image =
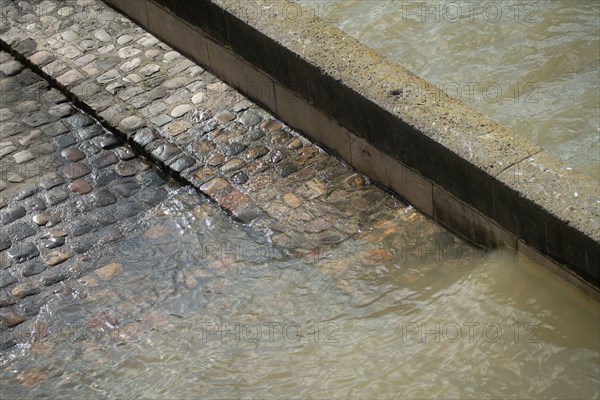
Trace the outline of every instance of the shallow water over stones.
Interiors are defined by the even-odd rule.
[[[298,253],[294,242],[282,247],[236,223],[191,189],[182,188],[144,215],[115,242],[93,247],[83,257],[85,273],[77,280],[65,280],[31,322],[22,323],[19,345],[0,353],[3,393],[11,398],[50,393],[56,398],[82,396],[155,398],[292,397],[501,397],[506,398],[597,397],[600,349],[597,341],[600,317],[598,305],[529,261],[506,251],[483,253],[433,225],[409,207],[402,207],[375,220],[364,221],[361,235],[343,242],[325,241],[321,247]],[[18,297],[37,292],[37,287],[18,287]],[[17,316],[5,315],[5,320],[18,324]]]

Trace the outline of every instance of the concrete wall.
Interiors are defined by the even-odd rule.
[[[213,72],[298,130],[330,149],[357,169],[392,190],[430,216],[473,242],[487,247],[502,246],[518,250],[596,297],[600,286],[600,192],[597,181],[568,167],[554,156],[516,136],[510,131],[446,95],[397,64],[391,62],[287,0],[234,1],[230,0],[104,0],[110,5],[128,15],[142,26]]]

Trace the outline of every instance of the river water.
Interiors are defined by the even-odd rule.
[[[52,398],[443,398],[598,398],[600,380],[599,305],[536,265],[509,252],[485,252],[470,247],[417,214],[409,207],[400,207],[394,218],[368,224],[356,238],[301,259],[240,225],[191,190],[184,188],[174,191],[168,201],[148,212],[121,242],[90,252],[89,262],[99,266],[118,261],[121,272],[106,283],[91,274],[67,283],[37,316],[36,327],[20,345],[2,354],[0,380],[3,398],[30,398],[52,394]]]
[[[568,164],[600,180],[600,2],[584,0],[534,1],[471,1],[443,0],[437,1],[387,0],[298,0],[308,14],[315,14],[435,85],[443,91],[565,160]]]

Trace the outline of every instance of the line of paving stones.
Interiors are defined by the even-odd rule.
[[[59,1],[23,1],[18,4],[3,0],[0,37],[5,44],[53,79],[62,89],[76,97],[109,128],[125,136],[139,151],[196,187],[239,220],[270,234],[276,244],[296,250],[300,247],[308,249],[341,242],[360,231],[360,223],[372,214],[386,210],[386,203],[394,209],[400,206],[394,199],[257,106],[211,74],[97,0],[77,0],[63,7]]]
[[[83,263],[80,256],[96,246],[121,239],[138,216],[166,199],[175,182],[167,181],[146,161],[138,157],[131,147],[122,142],[90,116],[73,107],[66,97],[6,52],[0,52],[0,166],[0,332],[2,336],[1,349],[15,343],[11,338],[11,329],[37,314],[63,280],[80,276],[93,266],[89,263]]]

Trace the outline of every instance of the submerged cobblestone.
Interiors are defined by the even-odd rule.
[[[9,182],[0,188],[0,325],[3,349],[16,343],[11,331],[37,314],[44,302],[47,291],[66,279],[76,279],[80,274],[74,266],[82,261],[77,257],[98,243],[94,234],[107,226],[123,223],[152,208],[165,199],[173,184],[148,169],[148,165],[128,146],[106,131],[90,116],[72,107],[65,97],[54,91],[52,96],[47,96],[52,90],[42,78],[32,79],[29,71],[6,53],[1,52],[4,63],[19,64],[21,68],[10,68],[27,74],[28,78],[12,89],[22,96],[2,97],[5,105],[16,111],[5,115],[0,131],[4,133],[6,124],[18,124],[19,120],[34,113],[47,113],[36,117],[39,128],[11,132],[9,142],[3,142],[2,149],[6,149],[0,159],[0,180]],[[136,197],[142,187],[152,185],[156,192]],[[5,68],[0,70],[0,83],[8,79]],[[126,179],[116,171],[128,171]]]
[[[436,233],[442,229],[359,175],[211,74],[127,20],[118,16],[99,0],[69,3],[72,13],[60,12],[59,1],[45,0],[45,17],[36,22],[38,29],[24,31],[22,18],[7,17],[11,8],[1,8],[6,28],[0,29],[0,39],[29,63],[57,82],[61,91],[75,98],[88,113],[72,107],[67,98],[5,52],[0,52],[1,127],[0,134],[0,212],[1,218],[0,235],[0,319],[7,332],[36,314],[37,306],[22,312],[24,298],[41,299],[46,292],[63,290],[59,283],[85,275],[87,251],[108,241],[117,241],[138,216],[166,200],[175,185],[149,166],[150,161],[207,196],[234,218],[266,236],[276,246],[298,257],[309,256],[353,238],[366,237],[376,248],[389,232],[405,237],[411,224],[420,224],[422,231]],[[106,282],[121,273],[121,266],[109,265],[95,275]],[[381,251],[364,257],[366,265],[377,265],[388,256]],[[8,335],[2,349],[17,343]],[[395,228],[378,229],[387,220]],[[31,189],[27,198],[19,199],[18,194]],[[449,239],[440,236],[435,239],[444,243]],[[120,142],[113,132],[132,146]],[[28,0],[21,5],[40,3]],[[85,9],[86,21],[80,20]]]

